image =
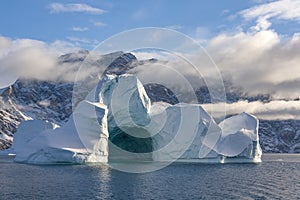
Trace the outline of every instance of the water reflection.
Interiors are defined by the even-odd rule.
[[[95,193],[95,198],[100,199],[108,199],[112,197],[113,196],[111,188],[111,170],[109,166],[105,164],[96,164],[92,165],[87,165],[92,168],[95,175],[94,177],[96,182],[95,186],[93,189],[92,193]]]

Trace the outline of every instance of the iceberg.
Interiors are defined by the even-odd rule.
[[[261,152],[258,134],[258,120],[252,115],[245,113],[228,118],[218,124],[214,120],[199,104],[187,104],[181,103],[173,105],[163,102],[151,102],[142,84],[135,75],[106,75],[88,95],[85,99],[78,104],[67,123],[59,128],[49,122],[37,121],[26,121],[21,124],[16,134],[10,151],[16,154],[15,161],[36,164],[69,163],[104,163],[116,161],[132,160],[136,161],[179,162],[217,162],[221,163],[241,161],[246,162],[260,162]]]

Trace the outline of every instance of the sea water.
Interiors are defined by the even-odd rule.
[[[263,162],[259,164],[225,164],[175,163],[162,169],[153,172],[137,174],[123,172],[113,169],[106,165],[31,165],[14,163],[10,157],[0,157],[0,199],[238,199],[300,199],[300,154],[265,154],[263,157]]]

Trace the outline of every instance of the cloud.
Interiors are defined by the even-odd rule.
[[[232,115],[241,113],[246,112],[254,115],[263,120],[290,120],[288,119],[296,120],[300,120],[299,109],[300,111],[300,101],[272,101],[268,103],[264,103],[259,101],[252,102],[244,101],[240,101],[230,104],[206,104],[202,105],[208,112],[213,113],[215,118],[220,118],[225,117],[221,115],[223,115],[224,105],[225,105],[227,115]]]
[[[270,20],[274,19],[281,20],[290,20],[295,21],[300,24],[300,1],[296,0],[279,0],[277,1],[264,3],[248,9],[244,10],[239,13],[241,16],[247,20],[256,20],[257,24],[254,28],[256,30],[265,30],[271,26],[271,24]]]
[[[131,18],[134,20],[142,20],[144,19],[148,16],[148,12],[144,9],[140,9],[136,11],[131,15]]]
[[[7,39],[9,38],[1,37],[0,35],[0,48],[1,46],[0,51],[0,58],[4,56],[7,52],[7,50],[11,45],[11,40]]]
[[[195,33],[196,31],[195,36],[201,44],[205,43],[211,36],[211,31],[206,27],[200,26],[202,27],[197,27]]]
[[[223,74],[229,75],[233,83],[237,87],[241,87],[243,91],[251,95],[260,94],[271,94],[272,97],[278,99],[295,99],[299,97],[299,92],[298,88],[300,87],[300,69],[299,65],[300,61],[300,35],[295,33],[292,37],[286,37],[284,38],[272,30],[266,30],[253,33],[243,32],[239,32],[235,34],[221,34],[210,40],[206,48]]]
[[[271,27],[272,23],[269,21],[267,17],[259,17],[257,20],[257,24],[254,26],[250,28],[255,31],[266,30],[270,27]]]
[[[244,10],[239,13],[247,20],[255,19],[261,17],[274,18],[286,20],[294,20],[298,22],[300,22],[300,2],[296,0],[278,0],[280,1],[276,1],[263,4]]]
[[[227,16],[230,12],[230,10],[229,9],[226,9],[222,10],[222,11],[220,15],[221,16]]]
[[[47,45],[39,41],[25,39],[11,40],[7,38],[5,39],[10,41],[10,46],[0,46],[0,50],[1,49],[5,48],[5,55],[0,58],[1,83],[0,87],[4,87],[12,83],[21,75],[25,77],[31,77],[32,73],[35,73],[40,75],[38,78],[46,76],[49,76],[54,73],[50,70],[55,64],[55,55],[53,51],[47,49]]]
[[[89,44],[87,43],[91,43],[90,39],[85,38],[81,38],[70,36],[68,37],[67,38],[67,39],[73,42],[85,43]]]
[[[53,3],[49,5],[50,12],[52,13],[56,13],[73,12],[77,12],[93,14],[102,14],[106,12],[106,11],[99,8],[97,8],[90,6],[86,4],[67,4],[57,3]]]
[[[140,51],[132,52],[139,60],[148,60],[156,57],[157,61],[155,62],[144,62],[143,65],[139,66],[130,71],[136,74],[143,84],[154,83],[163,85],[171,90],[176,96],[180,102],[196,103],[197,99],[195,95],[195,90],[204,85],[201,75],[197,69],[191,64],[189,59],[186,60],[178,54],[172,52],[164,51],[147,51],[146,52]]]
[[[72,29],[73,31],[84,32],[89,30],[89,28],[87,27],[72,27]]]
[[[102,27],[108,25],[102,22],[98,21],[97,22],[93,22],[93,25],[97,27]]]
[[[68,36],[67,39],[71,43],[76,46],[89,49],[92,49],[99,44],[99,41],[94,39],[93,41],[93,39],[77,37],[72,36]]]
[[[26,39],[20,39],[14,40],[4,37],[0,37],[0,89],[10,85],[20,77],[28,79],[44,80],[63,81],[73,82],[81,63],[76,62],[60,63],[58,59],[62,52],[67,54],[67,50],[72,51],[78,50],[78,48],[68,42],[60,41],[56,41],[49,45],[41,41]],[[84,79],[91,71],[83,72],[79,77]],[[86,56],[79,52],[75,55],[79,57]],[[90,70],[95,70],[93,65]],[[67,47],[67,49],[63,48]]]
[[[215,44],[214,49],[210,46],[210,54],[218,57],[215,60],[223,74],[226,72],[232,76],[234,81],[234,87],[242,87],[243,91],[254,95],[261,93],[265,93],[273,95],[273,100],[266,103],[259,101],[250,102],[246,101],[240,101],[229,104],[220,103],[214,104],[202,104],[202,106],[216,118],[220,119],[224,117],[224,106],[226,106],[226,115],[232,115],[247,112],[252,114],[263,120],[286,120],[291,119],[296,120],[300,120],[300,100],[291,100],[292,98],[300,98],[299,87],[300,89],[300,70],[299,65],[300,45],[296,36],[282,42],[274,31],[267,33],[259,33],[253,34],[239,33],[232,35],[220,35],[210,41],[210,45]],[[152,82],[161,84],[172,90],[180,101],[188,102],[193,99],[191,94],[195,91],[191,89],[201,85],[197,79],[198,74],[189,67],[188,64],[168,53],[149,52],[134,52],[135,56],[141,60],[156,58],[164,62],[148,63],[134,69],[143,84]],[[204,63],[201,57],[197,56],[193,59],[198,59],[198,63]],[[289,60],[291,63],[295,62],[295,66],[290,66]],[[271,41],[265,41],[264,37],[271,39]],[[279,99],[290,99],[290,100],[281,100]],[[268,46],[264,43],[270,43]],[[209,79],[214,77],[205,77]],[[261,47],[258,42],[261,42]]]
[[[82,48],[75,44],[74,43],[63,40],[56,40],[49,45],[51,49],[55,49],[56,52],[61,55],[64,54],[72,52],[76,52],[82,49]]]
[[[282,99],[291,100],[299,98],[300,78],[300,33],[296,33],[291,36],[283,36],[272,30],[267,30],[254,32],[252,31],[246,32],[239,30],[234,33],[222,33],[214,37],[206,40],[204,47],[211,57],[225,80],[232,82],[232,87],[240,89],[242,93],[248,96],[255,96],[259,94],[269,94],[272,99]],[[155,58],[166,61],[163,65],[168,65],[169,67],[177,70],[182,74],[189,77],[194,82],[193,87],[200,87],[201,85],[195,80],[199,80],[199,73],[195,72],[191,66],[182,60],[174,59],[154,51],[134,52],[139,59],[147,59]],[[190,55],[183,54],[184,57],[193,63],[201,67],[200,72],[206,80],[213,82],[215,73],[213,73],[213,65],[211,61],[204,52],[197,52]],[[154,71],[157,78],[161,75],[164,79],[177,84],[170,74],[168,78],[168,73],[163,73],[158,66]],[[139,72],[144,77],[148,74],[149,78],[153,77],[153,71],[149,70],[152,67],[145,66],[143,71]],[[188,45],[179,49],[189,49]]]
[[[175,30],[179,30],[183,28],[183,26],[178,24],[174,25],[168,26],[166,28]]]

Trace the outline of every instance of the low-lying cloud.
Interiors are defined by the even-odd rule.
[[[206,104],[202,105],[207,111],[211,113],[217,118],[223,118],[224,112],[224,105],[226,109],[226,115],[232,115],[241,113],[246,112],[254,115],[263,120],[300,120],[300,101],[275,101],[277,100],[265,103],[259,101],[251,102],[245,101],[241,101],[230,104],[225,104],[221,103],[212,105],[213,104]]]
[[[300,34],[295,34],[291,37],[285,37],[278,35],[274,30],[266,30],[253,33],[240,32],[234,35],[222,34],[209,41],[207,48],[212,57],[219,68],[223,73],[230,76],[234,85],[240,87],[242,87],[245,92],[251,95],[260,94],[271,94],[272,97],[276,99],[294,99],[299,98],[300,94],[298,89],[300,86]]]
[[[264,31],[248,32],[240,31],[233,34],[223,33],[209,40],[204,48],[206,49],[225,80],[232,82],[233,86],[240,89],[249,96],[254,96],[260,94],[269,94],[274,99],[288,99],[293,100],[299,98],[300,94],[299,90],[300,86],[300,34],[296,33],[290,37],[280,35],[273,30],[262,30]],[[194,63],[202,67],[200,71],[206,80],[213,79],[215,74],[211,73],[214,68],[212,63],[204,52],[200,53],[201,54],[184,56]],[[182,74],[187,74],[191,77],[200,75],[193,71],[189,64],[179,61],[176,63],[172,58],[166,65],[171,65]],[[134,54],[140,59],[159,58],[163,55],[148,52],[138,52]],[[155,76],[159,76],[161,70],[155,70]],[[149,71],[146,66],[149,76],[153,76],[153,72]],[[172,75],[168,78],[172,81]]]
[[[70,81],[74,81],[78,67],[80,66],[79,63],[63,63],[59,62],[59,57],[62,53],[57,49],[63,48],[59,42],[55,42],[53,46],[36,40],[22,39],[14,40],[4,37],[0,37],[0,88],[6,87],[10,85],[20,77],[23,78],[41,80],[51,80]]]

